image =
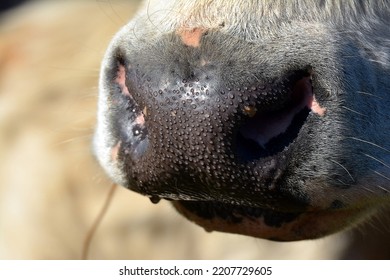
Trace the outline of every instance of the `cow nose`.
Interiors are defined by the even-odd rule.
[[[241,192],[237,190],[244,185],[256,190],[260,188],[271,189],[278,170],[282,169],[284,162],[274,156],[286,148],[295,138],[308,115],[309,109],[308,105],[312,96],[310,69],[288,71],[279,77],[252,81],[239,76],[232,76],[227,80],[219,66],[211,61],[201,61],[196,65],[181,61],[169,67],[160,67],[156,65],[144,64],[140,61],[129,61],[118,54],[110,69],[111,92],[109,110],[112,134],[119,140],[113,151],[116,160],[120,162],[125,172],[131,189],[154,198],[161,197],[169,199],[234,201],[247,200],[253,201],[253,191]],[[261,199],[270,201],[275,197],[263,195]]]

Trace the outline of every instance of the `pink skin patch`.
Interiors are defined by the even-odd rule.
[[[196,48],[200,46],[200,43],[202,36],[206,31],[205,29],[199,28],[195,28],[190,30],[186,29],[182,29],[178,31],[177,32],[177,33],[180,37],[184,45]]]
[[[117,75],[115,81],[120,87],[122,91],[122,94],[125,95],[130,96],[130,93],[127,87],[125,81],[126,83],[126,70],[125,68],[121,63],[118,68]]]
[[[121,141],[120,141],[112,148],[111,153],[111,160],[114,162],[118,161],[117,160],[121,145]]]
[[[121,88],[121,92],[122,94],[132,98],[132,97],[128,88],[126,85],[126,71],[125,67],[121,64],[119,64],[117,74],[115,81],[120,87]],[[141,125],[141,126],[145,124],[145,117],[147,113],[147,108],[145,107],[142,113],[136,117],[138,118],[135,119],[135,123]]]
[[[304,94],[305,96],[305,105],[314,113],[322,117],[324,116],[326,112],[326,108],[321,107],[317,101],[313,93],[312,92],[312,86],[309,78],[304,78],[297,82],[297,83],[294,87],[294,94]],[[311,92],[311,94],[308,93]]]
[[[135,120],[135,124],[137,124],[141,126],[144,126],[145,122],[145,118],[144,113],[141,113],[140,116],[139,114]]]
[[[326,108],[321,107],[317,101],[316,100],[315,96],[313,96],[311,103],[310,107],[309,105],[308,107],[315,113],[322,117],[324,116],[326,112]]]

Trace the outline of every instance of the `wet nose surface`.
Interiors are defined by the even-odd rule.
[[[112,83],[110,118],[112,122],[111,130],[119,142],[113,149],[114,159],[123,165],[131,189],[154,198],[164,198],[176,200],[215,201],[239,206],[244,200],[246,205],[259,206],[297,211],[306,208],[305,196],[293,194],[292,189],[283,189],[283,185],[278,183],[283,174],[291,146],[309,114],[313,98],[310,77],[311,68],[289,71],[278,77],[260,80],[240,79],[232,69],[229,75],[222,74],[223,68],[218,61],[206,59],[195,50],[186,55],[192,58],[173,61],[163,67],[158,67],[155,63],[134,59],[130,60],[124,55],[118,52],[110,70]]]

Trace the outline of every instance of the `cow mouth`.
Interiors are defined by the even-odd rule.
[[[178,201],[181,206],[201,219],[210,220],[217,219],[221,219],[231,224],[241,224],[245,218],[256,220],[262,218],[267,225],[276,227],[280,227],[284,223],[290,222],[300,215],[300,212],[280,212],[273,210],[264,208],[248,206],[236,205],[213,201]]]
[[[289,86],[283,89],[285,97],[283,104],[275,109],[269,111],[265,110],[258,112],[252,113],[242,125],[238,131],[235,138],[236,153],[239,159],[244,162],[254,161],[262,158],[276,155],[286,149],[298,136],[310,113],[314,109],[316,102],[313,93],[312,81],[311,74],[305,70],[294,74],[293,79],[289,82]]]
[[[296,241],[308,239],[316,239],[336,232],[343,228],[349,227],[361,219],[362,215],[367,214],[367,208],[319,209],[309,209],[303,212],[281,212],[274,210],[257,207],[237,206],[217,202],[203,201],[174,201],[173,204],[177,211],[209,232],[216,231],[231,233],[266,239],[274,241]]]

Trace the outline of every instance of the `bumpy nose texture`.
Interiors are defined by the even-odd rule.
[[[208,58],[201,50],[188,48],[184,46],[180,55],[166,58],[156,58],[165,54],[148,54],[155,58],[144,57],[130,59],[118,52],[113,67],[115,74],[113,86],[121,90],[114,91],[112,98],[111,118],[115,124],[110,128],[120,141],[120,148],[115,156],[122,164],[131,189],[154,198],[159,197],[178,200],[190,200],[217,201],[235,204],[245,201],[257,206],[274,207],[277,202],[279,208],[299,207],[288,192],[274,189],[286,166],[286,154],[272,154],[263,152],[272,136],[264,136],[263,129],[269,130],[266,135],[279,135],[285,132],[290,123],[300,122],[307,117],[307,111],[301,110],[307,96],[294,91],[294,85],[298,83],[307,84],[308,71],[291,71],[279,78],[249,81],[235,74],[234,68],[227,74],[226,62]],[[280,119],[288,119],[284,115],[292,116],[283,129],[270,131],[265,125],[258,127],[263,118],[276,123]],[[248,147],[255,150],[256,158],[247,158]],[[288,144],[282,144],[278,152],[282,151]],[[304,115],[295,118],[296,112]],[[298,134],[298,130],[289,134]],[[244,134],[243,130],[252,131]]]
[[[240,121],[239,103],[243,103],[243,96],[231,90],[221,88],[213,65],[203,65],[201,69],[188,69],[189,76],[179,75],[175,73],[163,73],[158,77],[137,76],[137,71],[129,75],[129,83],[133,83],[134,98],[147,109],[146,122],[150,144],[150,148],[138,162],[133,162],[132,170],[141,191],[148,194],[161,195],[175,198],[188,195],[195,196],[199,199],[204,199],[220,195],[218,189],[235,184],[235,170],[239,170],[232,149],[232,145],[236,124]],[[182,190],[191,190],[189,194]],[[247,95],[248,103],[255,103],[255,101],[250,102]],[[181,182],[176,182],[179,177]],[[150,170],[146,174],[145,170]]]

